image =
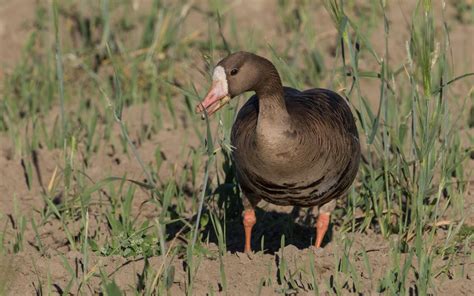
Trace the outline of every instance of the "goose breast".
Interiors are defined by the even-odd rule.
[[[294,89],[284,87],[285,101],[291,120],[287,130],[283,130],[284,135],[280,138],[280,144],[263,145],[258,141],[257,128],[259,98],[255,94],[241,109],[233,126],[231,143],[234,147],[233,154],[237,170],[238,181],[244,193],[250,196],[258,196],[269,202],[280,205],[307,206],[321,205],[344,194],[352,183],[357,173],[360,157],[360,148],[357,131],[353,117],[347,102],[335,92],[323,89],[313,89],[301,92]]]

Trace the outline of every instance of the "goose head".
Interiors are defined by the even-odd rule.
[[[232,54],[221,60],[214,68],[212,78],[212,85],[204,100],[196,106],[196,112],[201,113],[205,111],[210,116],[229,102],[234,97],[248,91],[256,91],[265,79],[267,72],[271,72],[274,68],[270,61],[251,53],[241,51]]]

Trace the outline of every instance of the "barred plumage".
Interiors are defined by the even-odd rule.
[[[234,124],[232,132],[232,144],[235,148],[233,154],[236,164],[239,182],[243,192],[250,197],[254,196],[279,205],[310,206],[321,205],[344,194],[352,183],[357,173],[360,156],[360,148],[356,126],[349,107],[342,97],[332,91],[321,89],[313,89],[301,92],[294,89],[284,87],[286,105],[291,118],[298,118],[293,126],[297,141],[289,139],[289,143],[295,143],[295,147],[300,153],[287,154],[284,163],[287,170],[287,176],[281,175],[274,176],[264,173],[279,165],[261,159],[262,153],[266,153],[265,149],[259,149],[255,143],[259,105],[259,101],[256,95],[250,98],[240,111]],[[325,150],[328,145],[322,147],[318,144],[327,133],[333,136],[325,139],[332,151]],[[338,155],[334,155],[321,165],[322,159],[330,153],[338,151]],[[303,168],[296,178],[294,171]],[[305,167],[304,162],[313,164]]]

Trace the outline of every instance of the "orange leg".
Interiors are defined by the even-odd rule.
[[[327,231],[330,220],[330,213],[320,213],[317,220],[316,227],[316,237],[315,246],[316,248],[320,248],[322,242],[325,235]]]
[[[251,234],[253,226],[256,224],[256,220],[255,211],[252,209],[248,209],[243,211],[243,222],[245,233],[245,246],[244,251],[247,253],[251,252]]]

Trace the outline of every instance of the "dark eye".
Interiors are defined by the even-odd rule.
[[[232,76],[236,75],[238,73],[238,69],[236,68],[235,68],[231,70],[230,73]]]

